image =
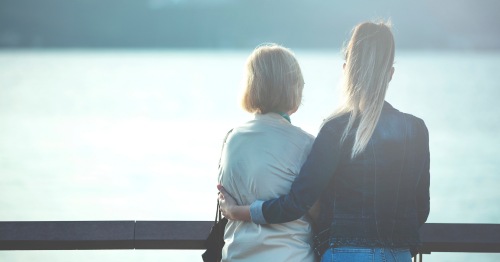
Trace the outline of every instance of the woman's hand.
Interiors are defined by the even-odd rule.
[[[238,205],[237,204],[235,200],[235,199],[230,196],[222,185],[218,184],[217,188],[220,192],[218,196],[219,199],[220,209],[224,217],[228,218],[229,219],[234,219],[231,215],[231,209]]]
[[[236,220],[249,221],[251,220],[250,215],[249,206],[238,206],[235,200],[225,189],[222,185],[218,184],[217,187],[220,193],[218,197],[219,199],[220,209],[223,216],[231,220]]]

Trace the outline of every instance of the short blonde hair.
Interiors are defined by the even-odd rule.
[[[271,112],[287,112],[297,110],[301,103],[304,84],[302,73],[299,65],[293,53],[287,48],[274,44],[265,44],[257,47],[249,57],[246,64],[246,78],[243,96],[241,102],[242,108],[251,113],[259,113],[263,114]]]

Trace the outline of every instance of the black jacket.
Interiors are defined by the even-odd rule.
[[[356,123],[345,141],[340,143],[341,137],[349,118],[348,114],[328,120],[323,125],[314,143],[312,150],[299,175],[292,185],[290,193],[277,199],[266,201],[262,204],[262,212],[267,223],[280,223],[300,218],[319,198],[321,205],[320,216],[317,222],[317,233],[326,233],[329,246],[336,246],[416,247],[419,243],[419,228],[427,219],[429,212],[429,185],[430,181],[429,166],[429,144],[428,131],[423,121],[415,116],[403,113],[393,108],[389,103],[385,102],[381,115],[373,134],[365,150],[354,159],[350,158],[354,135],[357,128]]]

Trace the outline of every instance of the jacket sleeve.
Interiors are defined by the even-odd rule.
[[[430,186],[430,162],[429,139],[429,134],[424,122],[421,120],[419,131],[419,139],[418,143],[422,146],[421,151],[422,163],[419,181],[417,185],[416,198],[418,221],[420,225],[424,224],[428,217],[430,210],[430,194],[429,190]]]
[[[314,204],[328,184],[337,167],[340,156],[340,134],[330,125],[326,124],[321,129],[313,144],[311,151],[299,174],[291,185],[291,189],[289,193],[278,198],[269,200],[264,202],[258,200],[252,204],[250,209],[253,222],[262,224],[267,223],[271,224],[289,222],[297,219],[303,216]]]

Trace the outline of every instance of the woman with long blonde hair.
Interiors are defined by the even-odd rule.
[[[274,224],[292,220],[305,214],[318,199],[320,207],[315,241],[316,249],[324,262],[333,261],[411,261],[411,250],[419,247],[419,228],[427,219],[429,212],[429,141],[427,128],[422,120],[412,115],[400,112],[385,101],[386,92],[393,75],[395,47],[393,36],[389,24],[365,22],[356,26],[345,49],[344,78],[343,88],[346,98],[338,110],[324,122],[308,157],[288,194],[266,201],[255,201],[249,206],[237,206],[220,185],[223,215],[234,220],[250,220],[258,224]]]

